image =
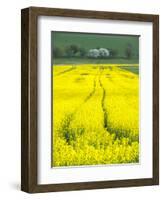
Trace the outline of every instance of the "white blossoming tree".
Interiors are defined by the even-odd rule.
[[[110,53],[109,50],[108,50],[105,48],[101,48],[100,47],[99,52],[100,57],[105,57],[103,58],[108,57],[109,57]]]
[[[88,52],[88,57],[92,58],[96,58],[99,57],[99,50],[97,49],[90,49]]]
[[[93,58],[99,58],[97,57],[101,58],[105,58],[110,56],[110,54],[109,50],[108,50],[104,48],[99,48],[101,49],[90,49],[88,52],[88,57]]]

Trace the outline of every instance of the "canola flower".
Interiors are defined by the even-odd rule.
[[[125,65],[115,64],[85,64],[82,65],[53,66],[53,157],[53,166],[73,166],[86,165],[109,164],[132,163],[139,163],[139,101],[139,76],[123,69],[119,67]],[[139,67],[135,63],[134,67]]]

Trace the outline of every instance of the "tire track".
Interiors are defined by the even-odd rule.
[[[81,108],[81,106],[89,100],[90,100],[90,99],[94,94],[96,90],[96,78],[95,76],[93,83],[93,88],[91,92],[89,94],[85,99],[83,103],[78,107],[75,109],[73,113],[70,113],[66,115],[62,121],[61,125],[61,129],[58,131],[62,133],[67,143],[70,145],[70,143],[71,141],[76,139],[76,135],[75,131],[71,128],[70,129],[70,125],[72,121],[74,118],[74,117],[79,109]],[[80,129],[79,131],[81,131]]]
[[[102,107],[104,120],[103,125],[105,130],[110,134],[115,133],[116,135],[115,134],[115,139],[120,138],[120,136],[122,132],[121,132],[118,130],[114,129],[110,126],[109,125],[108,115],[109,115],[108,111],[107,111],[105,103],[106,99],[106,91],[102,83],[101,78],[101,76],[102,72],[99,77],[99,84],[102,90],[102,94],[101,105]]]
[[[136,141],[139,139],[135,136],[132,136],[131,138],[131,130],[128,130],[120,128],[114,128],[110,126],[108,117],[109,115],[108,111],[107,111],[105,103],[106,99],[106,91],[102,83],[101,78],[101,76],[102,72],[99,77],[99,84],[102,90],[102,94],[101,105],[102,107],[104,120],[103,125],[105,130],[110,134],[115,134],[115,139],[122,139],[120,138],[124,137],[129,139],[129,144],[131,144],[131,142]]]
[[[77,68],[74,66],[69,69],[65,69],[67,70],[62,71],[55,75],[55,76],[59,76],[64,74],[65,73],[69,72]]]
[[[105,104],[106,94],[106,90],[105,90],[101,81],[101,75],[100,73],[99,80],[99,84],[102,90],[102,94],[101,105],[102,107],[104,120],[103,125],[105,130],[110,133],[109,131],[108,120],[108,114]]]
[[[84,103],[86,103],[94,94],[96,90],[96,76],[94,79],[93,85],[93,89],[92,90],[86,98],[85,97]]]

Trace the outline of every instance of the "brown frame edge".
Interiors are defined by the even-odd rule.
[[[159,16],[157,15],[130,13],[104,12],[99,11],[77,10],[50,8],[30,7],[21,10],[21,190],[29,193],[63,191],[74,190],[93,189],[99,189],[121,187],[146,186],[159,184]],[[44,16],[61,16],[70,17],[102,19],[121,20],[138,21],[153,22],[153,178],[145,179],[119,180],[117,181],[106,181],[94,182],[74,183],[54,184],[40,185],[37,184],[37,17],[41,15]]]

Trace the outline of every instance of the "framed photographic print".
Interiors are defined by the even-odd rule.
[[[21,190],[31,193],[74,190],[137,186],[159,185],[159,179],[159,19],[159,15],[91,11],[48,8],[31,7],[22,9],[21,14],[22,69],[21,76],[22,111],[21,142]]]

